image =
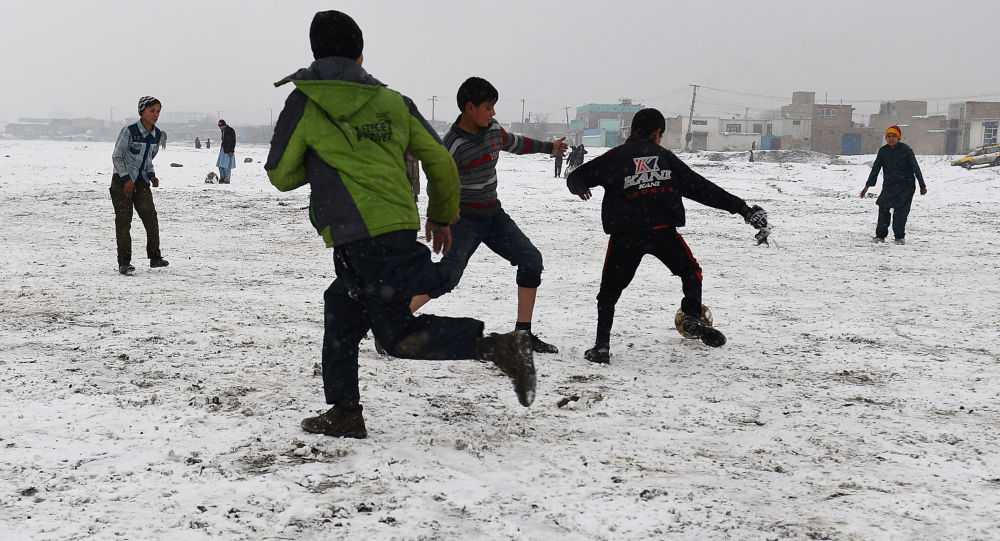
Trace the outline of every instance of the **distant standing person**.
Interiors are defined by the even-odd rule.
[[[235,168],[236,164],[234,154],[236,142],[236,136],[235,131],[232,127],[228,126],[225,120],[219,119],[218,124],[221,131],[221,137],[222,141],[219,155],[217,163],[220,173],[219,184],[228,184],[231,180],[231,171]]]
[[[152,162],[159,150],[162,133],[155,125],[161,110],[161,102],[153,96],[145,96],[138,101],[140,120],[123,128],[116,141],[112,156],[114,171],[110,188],[110,194],[115,212],[115,220],[118,268],[121,274],[129,275],[136,269],[131,264],[132,251],[130,230],[134,207],[143,223],[147,238],[147,254],[152,268],[168,266],[161,254],[157,215],[151,189],[159,185]]]
[[[563,157],[558,154],[555,158],[555,172],[554,176],[557,178],[561,176],[562,167],[563,163]]]
[[[869,188],[876,185],[880,168],[883,173],[883,189],[876,201],[879,208],[877,226],[872,242],[884,242],[891,222],[896,244],[905,244],[905,228],[915,189],[914,178],[919,184],[921,195],[925,195],[928,191],[912,148],[901,142],[901,129],[896,124],[888,128],[885,134],[886,144],[879,149],[866,185],[859,195],[864,198]]]
[[[196,149],[200,149],[202,145],[200,140],[199,137],[196,137],[194,141],[194,144]]]
[[[211,143],[210,138],[207,138],[206,140],[205,147],[206,149],[210,149]]]

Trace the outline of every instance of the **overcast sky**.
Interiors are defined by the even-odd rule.
[[[178,0],[152,1],[4,0],[0,9],[0,120],[51,116],[134,117],[138,97],[151,94],[162,100],[164,111],[219,113],[232,124],[267,124],[279,111],[291,87],[274,88],[272,82],[313,61],[307,33],[314,12],[334,8],[352,15],[365,32],[365,68],[380,80],[414,99],[427,118],[432,118],[431,96],[438,96],[433,117],[451,121],[458,112],[454,97],[458,85],[471,74],[489,79],[499,89],[498,118],[506,122],[521,120],[523,99],[525,114],[564,122],[565,108],[590,103],[613,103],[626,96],[669,114],[688,114],[692,84],[700,84],[697,115],[745,114],[787,103],[794,90],[814,91],[818,101],[853,103],[859,112],[877,111],[879,100],[928,99],[930,113],[947,111],[947,102],[969,99],[1000,101],[1000,77],[996,68],[997,10],[993,1],[948,2],[941,0],[841,1],[607,0],[473,2],[452,0],[394,1],[370,0],[327,2],[304,0]]]

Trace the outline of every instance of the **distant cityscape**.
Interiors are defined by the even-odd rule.
[[[917,154],[936,155],[964,154],[980,146],[996,144],[1000,122],[1000,102],[960,101],[949,104],[946,114],[928,115],[927,101],[887,101],[881,103],[878,113],[870,115],[866,123],[855,122],[854,107],[850,104],[816,103],[815,92],[794,92],[788,104],[773,110],[744,115],[706,116],[695,114],[697,103],[695,86],[691,114],[668,117],[662,145],[669,149],[696,151],[807,150],[832,155],[874,154],[883,143],[883,134],[890,125],[899,125],[903,132],[903,139]],[[576,107],[572,119],[567,106],[565,122],[549,122],[545,117],[512,122],[504,127],[510,131],[546,141],[563,136],[573,145],[611,147],[621,143],[627,135],[632,118],[644,105],[624,98],[613,104],[592,103]],[[114,141],[122,127],[138,120],[126,117],[114,121],[91,118],[24,118],[5,124],[1,138],[44,139],[79,141]],[[167,134],[168,144],[194,145],[197,137],[202,144],[219,136],[216,116],[206,113],[171,112],[160,117],[157,126]],[[239,143],[268,144],[273,132],[273,125],[234,125]],[[435,121],[432,126],[442,135],[450,128],[451,122]]]

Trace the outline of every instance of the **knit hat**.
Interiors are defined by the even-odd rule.
[[[227,124],[225,120],[221,119],[218,121],[218,125],[221,126],[227,126]]]
[[[141,116],[144,109],[151,106],[161,104],[161,103],[157,98],[150,96],[145,96],[139,99],[138,106],[138,111]]]
[[[892,125],[886,130],[885,135],[887,135],[891,133],[894,133],[897,137],[901,138],[901,131],[900,127],[896,125]]]
[[[631,125],[630,136],[647,138],[658,130],[665,130],[666,125],[664,116],[656,108],[646,108],[637,112],[633,117]]]
[[[351,17],[344,13],[334,10],[316,12],[312,21],[309,33],[312,51],[316,59],[331,57],[344,57],[355,60],[361,56],[363,48],[363,38],[361,29]]]

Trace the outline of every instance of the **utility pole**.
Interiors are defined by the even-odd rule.
[[[432,124],[434,123],[435,119],[435,111],[436,99],[439,98],[435,95],[427,100],[432,102]]]
[[[525,123],[525,110],[524,112],[525,106],[525,99],[521,99],[522,105],[522,124]]]
[[[689,151],[692,139],[692,131],[693,115],[695,106],[696,94],[699,85],[692,84],[693,89],[692,98],[689,116],[689,122],[685,139],[685,151]]]
[[[113,115],[114,107],[111,107],[110,110],[110,122],[113,126],[114,121],[113,120]]]
[[[624,107],[627,103],[631,103],[631,99],[627,98],[619,98],[619,109],[618,118],[619,122],[618,137],[621,138],[624,133]]]
[[[566,117],[567,131],[569,130],[570,120],[569,121],[568,110],[571,108],[569,107],[564,107],[564,109]]]

